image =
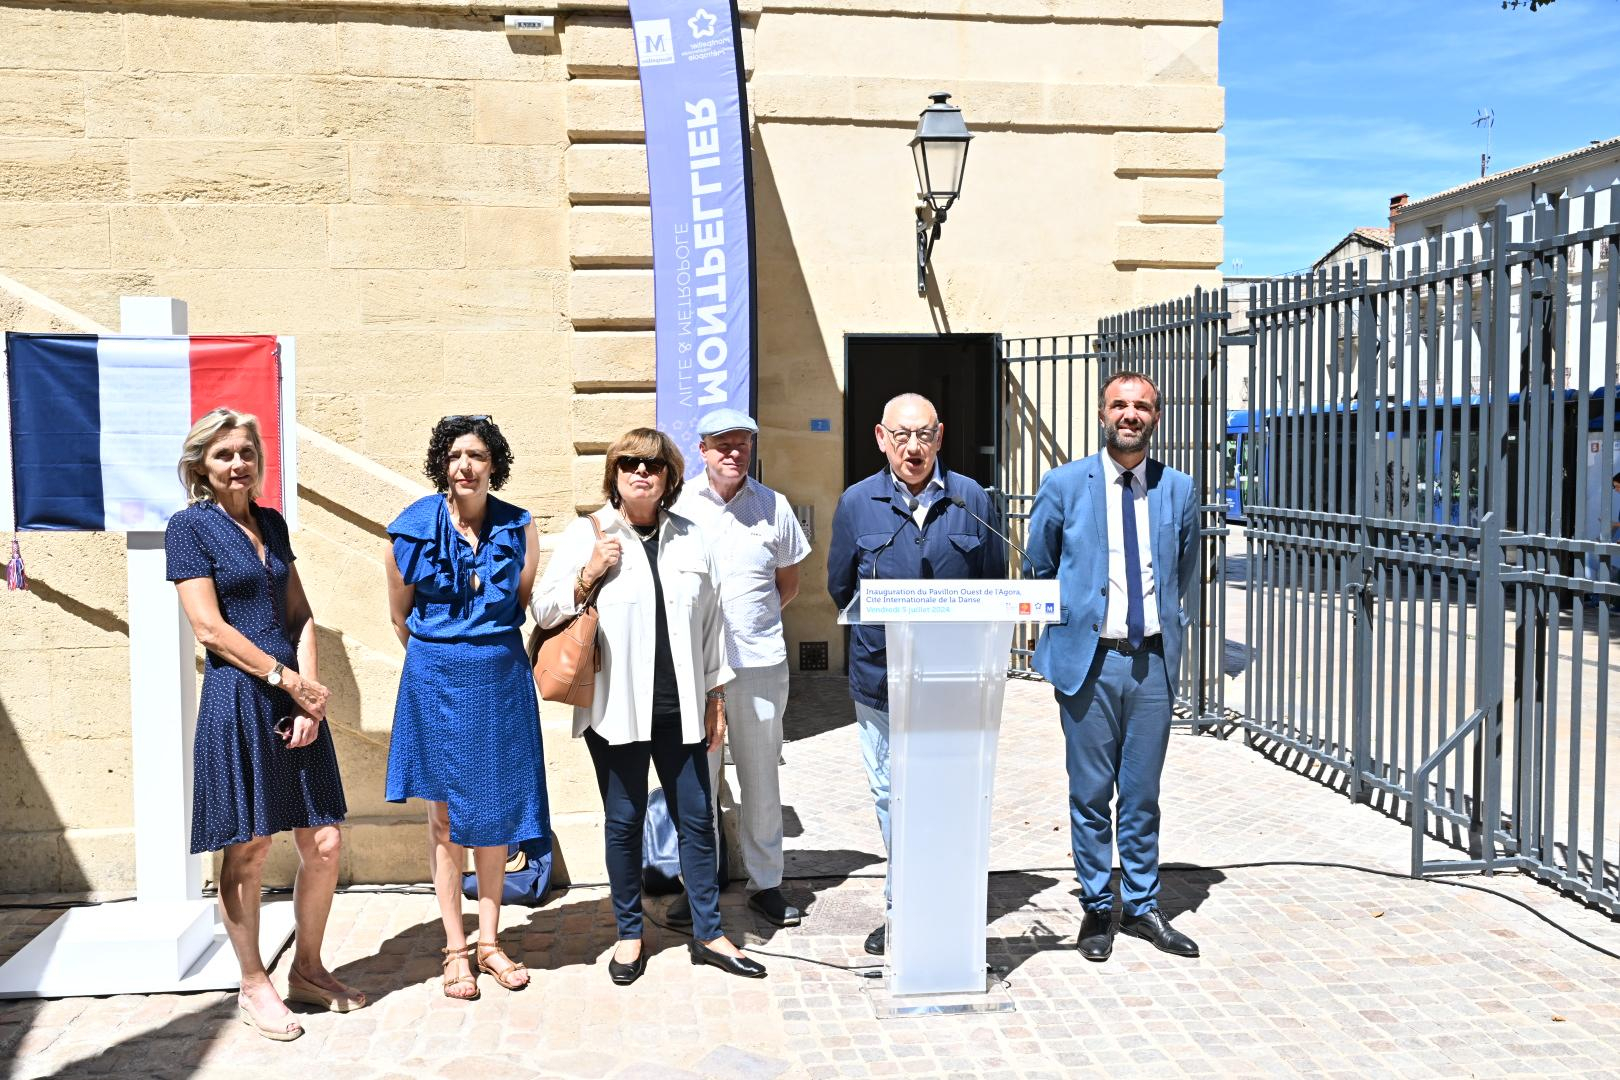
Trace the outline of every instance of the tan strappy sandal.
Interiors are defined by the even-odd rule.
[[[467,945],[459,948],[444,947],[441,952],[444,956],[441,966],[445,972],[441,981],[442,991],[447,998],[460,1001],[474,1001],[479,999],[481,992],[478,988],[476,974],[461,975],[452,977],[448,973],[450,967],[457,960],[471,960],[474,952],[473,946]],[[451,989],[464,983],[469,984],[473,987],[473,994],[465,996],[451,993]]]
[[[510,958],[497,942],[478,941],[476,945],[478,969],[492,976],[503,988],[511,991],[518,991],[530,984],[528,979],[515,984],[509,980],[519,975],[528,973],[525,965]],[[498,957],[507,961],[509,966],[498,971],[486,961]]]

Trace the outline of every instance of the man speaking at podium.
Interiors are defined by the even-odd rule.
[[[828,560],[828,592],[841,611],[856,597],[861,579],[998,579],[1007,577],[1006,545],[986,523],[992,511],[989,496],[977,482],[940,465],[937,454],[944,431],[933,404],[920,395],[907,393],[889,400],[873,433],[889,464],[884,470],[851,486],[841,496],[834,518]],[[851,625],[848,668],[864,763],[886,852],[890,850],[889,724],[885,632],[882,625]],[[886,924],[875,929],[864,942],[867,953],[881,956],[885,950]],[[886,873],[885,900],[891,899],[890,881]]]
[[[1110,956],[1113,894],[1110,888],[1116,818],[1123,913],[1119,930],[1177,956],[1197,957],[1197,944],[1173,928],[1159,909],[1159,790],[1187,616],[1183,606],[1197,572],[1197,505],[1190,476],[1145,456],[1160,415],[1160,392],[1148,377],[1133,371],[1110,375],[1098,396],[1105,451],[1051,470],[1043,477],[1031,514],[1026,568],[1031,578],[1058,578],[1062,597],[1061,618],[1041,635],[1032,665],[1054,688],[1065,738],[1073,851],[1084,913],[1077,946],[1085,959],[1101,962]],[[1117,789],[1116,814],[1109,813]]]

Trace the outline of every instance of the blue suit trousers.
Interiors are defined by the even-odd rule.
[[[1160,885],[1158,852],[1160,779],[1170,732],[1171,704],[1162,649],[1157,641],[1130,657],[1099,647],[1087,676],[1076,695],[1057,694],[1065,740],[1071,816],[1071,841],[1083,907],[1088,910],[1110,910],[1114,899],[1110,884],[1116,838],[1121,870],[1121,890],[1126,915],[1138,915],[1156,908]]]

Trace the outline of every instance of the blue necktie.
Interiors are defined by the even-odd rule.
[[[1140,557],[1135,509],[1136,495],[1132,481],[1132,472],[1126,469],[1120,479],[1122,490],[1122,525],[1127,598],[1127,641],[1133,649],[1140,647],[1144,638],[1145,617]]]

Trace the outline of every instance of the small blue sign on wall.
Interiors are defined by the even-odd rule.
[[[812,418],[809,422],[811,432],[830,432],[831,428],[830,418]]]

